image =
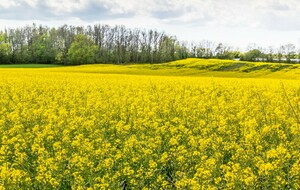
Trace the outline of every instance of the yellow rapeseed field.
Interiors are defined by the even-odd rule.
[[[296,189],[300,189],[300,80],[269,79],[245,79],[174,76],[147,76],[70,72],[64,72],[63,68],[55,69],[0,69],[0,189],[144,189]]]

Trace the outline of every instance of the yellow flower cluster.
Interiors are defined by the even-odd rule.
[[[0,189],[180,189],[300,189],[300,82],[295,80],[246,79],[156,76],[140,76],[68,72],[58,69],[29,69],[9,70],[1,69],[0,77]]]

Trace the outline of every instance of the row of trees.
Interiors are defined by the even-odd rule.
[[[203,41],[199,43],[191,42],[191,43],[179,41],[176,37],[154,30],[128,29],[123,26],[117,26],[111,27],[107,25],[97,25],[85,27],[79,27],[64,25],[57,28],[52,28],[45,26],[32,24],[34,25],[20,28],[13,28],[0,31],[0,63],[33,63],[56,64],[76,64],[99,63],[154,63],[165,62],[192,57],[205,58],[234,59],[239,59],[253,61],[263,60],[268,61],[289,61],[300,56],[296,52],[296,47],[290,43],[277,49],[271,47],[266,50],[253,45],[245,54],[227,45],[220,43],[214,43],[210,41]]]
[[[107,25],[97,25],[85,27],[78,27],[65,25],[58,28],[51,28],[44,26],[38,26],[34,25],[13,29],[6,29],[0,32],[0,63],[26,63],[67,64],[105,63],[128,63],[132,62],[137,63],[151,63],[164,62],[188,57],[188,50],[180,45],[176,37],[167,35],[165,33],[152,30],[128,29],[123,26],[119,26],[111,27]]]
[[[297,50],[295,45],[293,44],[285,44],[287,45],[282,45],[277,48],[275,48],[271,46],[267,48],[262,48],[255,45],[253,46],[255,47],[250,47],[246,53],[242,54],[241,55],[241,60],[254,61],[278,62],[285,62],[290,63],[295,62],[299,62],[300,56],[300,50]]]

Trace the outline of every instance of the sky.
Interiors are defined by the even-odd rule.
[[[0,0],[0,29],[30,25],[33,23],[46,25],[56,27],[66,24],[83,26],[97,24],[124,25],[130,28],[153,29],[166,32],[167,34],[177,36],[178,40],[199,42],[203,40],[209,40],[215,42],[221,42],[241,49],[245,49],[251,44],[256,44],[263,47],[276,46],[292,43],[300,48],[300,3],[296,0]]]

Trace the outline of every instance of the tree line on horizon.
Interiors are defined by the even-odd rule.
[[[300,54],[295,45],[291,44],[284,45],[277,48],[271,47],[264,49],[253,44],[249,46],[247,52],[242,52],[228,45],[221,43],[216,43],[205,40],[200,43],[180,41],[174,36],[155,30],[129,29],[124,26],[113,26],[97,24],[89,27],[63,25],[57,28],[34,24],[29,26],[14,28],[10,28],[0,31],[0,64],[24,64],[29,63],[52,64],[61,64],[68,65],[98,63],[113,63],[117,64],[134,63],[159,63],[173,61],[188,58],[207,58],[230,59],[238,59],[246,61],[290,62],[298,61]]]

